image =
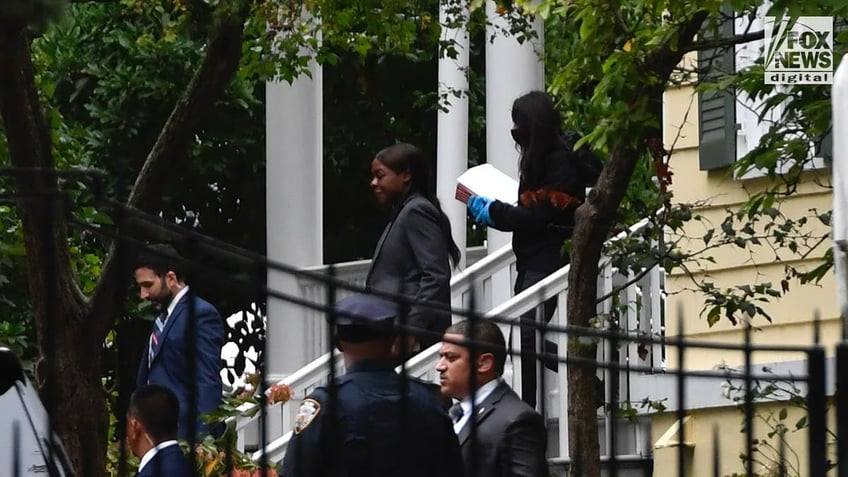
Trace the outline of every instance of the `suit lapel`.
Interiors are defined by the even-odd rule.
[[[411,194],[393,211],[387,224],[383,232],[378,240],[372,260],[372,264],[369,270],[366,280],[366,284],[370,283],[371,276],[376,267],[374,266],[378,261],[380,255],[384,244],[392,229],[399,215],[403,208],[412,198],[415,194]]]
[[[384,243],[391,230],[391,229],[394,224],[394,219],[397,217],[393,217],[391,221],[389,222],[378,240],[372,261],[375,263],[377,262]],[[370,268],[373,270],[373,266]]]
[[[159,338],[159,344],[151,360],[150,361],[151,365],[160,354],[165,345],[169,335],[169,332],[177,321],[183,317],[181,316],[185,313],[186,307],[186,301],[188,298],[188,294],[185,294],[180,300],[174,308],[167,320],[164,328]]]
[[[507,390],[506,384],[502,381],[487,397],[484,401],[474,408],[475,416],[471,416],[476,420],[478,432],[480,424],[495,410],[497,404],[503,397]],[[458,439],[461,447],[470,438],[472,427],[471,419],[470,417],[458,434]]]
[[[152,459],[146,465],[142,471],[142,473],[137,474],[137,477],[154,476],[164,475],[170,469],[166,469],[166,462],[174,452],[178,452],[182,453],[178,445],[172,445],[167,447],[160,449]]]

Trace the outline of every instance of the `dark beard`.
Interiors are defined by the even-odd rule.
[[[168,305],[169,305],[175,294],[169,289],[166,286],[165,277],[160,277],[160,293],[153,302],[157,314],[161,314],[167,312]]]

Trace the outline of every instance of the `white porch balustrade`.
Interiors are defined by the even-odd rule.
[[[314,309],[302,308],[307,326],[307,332],[302,339],[306,339],[307,353],[314,361],[279,382],[289,385],[295,393],[294,401],[298,401],[297,405],[274,405],[267,408],[267,430],[270,441],[280,436],[282,432],[291,429],[299,401],[316,387],[325,384],[328,376],[329,342],[326,318],[322,312]],[[454,275],[451,280],[452,308],[468,307],[472,291],[478,303],[485,310],[510,298],[508,294],[492,292],[492,276],[501,271],[508,270],[512,280],[515,258],[509,245],[487,256],[485,247],[470,248],[467,253],[467,261],[470,265],[464,270]],[[237,447],[242,451],[260,446],[258,417],[256,405],[246,404],[240,408],[240,412],[253,416],[239,418],[229,424],[235,425],[238,434]],[[335,278],[354,285],[364,286],[370,259],[333,265]],[[298,280],[301,298],[317,305],[325,305],[328,296],[326,284],[309,278],[302,278]],[[311,272],[328,273],[330,266],[303,268]],[[336,288],[336,301],[352,293],[348,290]],[[343,371],[340,355],[335,363],[339,372]]]
[[[452,281],[452,301],[454,307],[466,308],[472,288],[484,319],[497,318],[514,354],[508,361],[504,378],[520,394],[520,343],[518,318],[556,295],[559,305],[549,326],[554,330],[564,330],[567,324],[568,265],[509,300],[493,299],[490,292],[491,277],[499,271],[514,268],[514,257],[508,245],[456,275]],[[598,282],[598,297],[607,297],[598,304],[598,316],[607,321],[614,319],[622,333],[635,337],[662,337],[664,324],[663,299],[664,273],[658,267],[644,271],[637,277],[615,270],[608,259],[602,259]],[[643,396],[630,396],[630,383],[645,371],[663,370],[664,351],[658,341],[630,342],[619,345],[599,340],[598,357],[601,362],[619,364],[618,372],[599,368],[598,375],[605,385],[605,403],[631,402],[638,405]],[[316,387],[325,384],[328,377],[328,354],[324,354],[304,368],[282,380],[294,390],[295,397],[287,403],[267,408],[268,435],[266,448],[258,450],[251,456],[258,461],[264,451],[269,462],[281,461],[290,438],[293,420],[301,399]],[[545,369],[540,388],[544,395],[539,401],[547,421],[549,433],[548,457],[555,461],[568,461],[568,434],[567,419],[559,419],[568,415],[567,388],[567,366],[564,359],[569,337],[566,333],[549,331],[544,338],[557,346],[559,359],[556,372]],[[601,406],[598,411],[601,454],[609,455],[611,435],[615,431],[617,458],[646,458],[649,454],[649,438],[641,424],[607,418],[616,414],[615,406]],[[438,381],[435,369],[439,348],[438,343],[420,353],[405,364],[407,374],[429,381]],[[257,416],[238,419],[235,425],[239,435],[239,450],[259,448]],[[326,323],[320,312],[309,321],[316,323],[315,350],[326,350]],[[309,290],[309,300],[322,304],[327,294],[319,284]],[[618,373],[617,397],[609,396],[609,385],[612,371]],[[645,226],[646,220],[629,229],[631,234]],[[343,372],[341,360],[337,353],[336,368],[338,373]],[[337,277],[344,277],[349,270],[338,267]],[[640,372],[630,372],[630,366],[639,366]],[[624,233],[611,240],[617,240],[629,234]],[[351,268],[362,264],[350,264]]]
[[[472,287],[476,287],[475,292],[478,300],[483,298],[484,293],[490,297],[489,282],[492,272],[503,269],[506,262],[514,269],[514,258],[510,247],[505,247],[482,263],[476,264],[486,257],[486,247],[472,247],[467,250],[467,261],[469,267],[453,276],[451,281],[452,307],[465,307]],[[326,318],[322,311],[302,308],[307,324],[307,332],[304,337],[307,347],[306,351],[310,361],[318,358],[327,352],[329,341]],[[360,260],[333,265],[334,273],[337,279],[349,284],[364,287],[371,260]],[[328,294],[327,284],[304,277],[298,280],[300,297],[314,304],[325,304]],[[330,267],[326,265],[303,268],[302,270],[320,274],[327,274]],[[336,300],[341,299],[351,294],[349,290],[336,288]],[[483,280],[479,283],[473,283],[468,279],[473,276]],[[505,301],[510,296],[504,296],[498,302]]]

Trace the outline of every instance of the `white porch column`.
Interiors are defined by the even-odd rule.
[[[848,328],[848,163],[848,97],[848,59],[843,58],[835,73],[832,91],[833,137],[833,161],[832,165],[833,181],[833,193],[832,234],[837,296],[839,308],[843,322],[843,336]]]
[[[323,241],[322,174],[323,170],[322,129],[322,68],[314,62],[310,66],[312,78],[302,75],[291,84],[283,82],[270,82],[266,84],[266,107],[267,255],[270,260],[298,267],[317,265],[323,262]],[[300,368],[308,362],[306,337],[308,328],[305,310],[281,300],[269,297],[267,307],[267,333],[266,378],[272,381],[278,380]],[[299,295],[296,281],[291,275],[269,270],[268,285],[270,289],[289,294]]]
[[[544,90],[543,38],[543,24],[541,18],[536,17],[532,25],[537,39],[520,44],[514,36],[506,36],[509,29],[508,21],[496,13],[496,4],[490,0],[486,4],[488,23],[486,35],[486,150],[487,162],[514,178],[518,179],[518,153],[510,132],[512,127],[511,106],[516,98],[532,90]],[[494,274],[492,280],[489,301],[494,307],[512,297],[513,284],[508,270]],[[489,228],[487,232],[487,247],[489,254],[509,243],[512,235]],[[512,361],[513,365],[512,374],[513,389],[521,395],[521,373],[520,356],[514,355]],[[505,337],[510,331],[506,325],[500,325]]]
[[[496,4],[491,0],[486,3],[487,17],[490,23],[486,33],[486,150],[487,162],[518,180],[518,153],[510,132],[512,127],[511,108],[513,101],[518,97],[532,90],[544,90],[544,65],[542,60],[543,46],[543,24],[541,18],[536,17],[533,24],[538,39],[519,44],[515,37],[505,34],[509,29],[508,21],[496,13]],[[493,278],[492,293],[492,305],[497,305],[511,295],[511,285],[507,273]],[[512,235],[489,228],[487,234],[489,253],[509,243]]]
[[[469,13],[467,2],[459,2],[455,0],[440,0],[439,22],[443,26],[441,37],[442,42],[453,40],[457,54],[455,58],[450,58],[444,53],[439,59],[438,69],[439,93],[440,98],[446,95],[449,111],[438,110],[437,146],[437,195],[442,207],[450,221],[452,235],[461,253],[459,268],[465,267],[466,243],[466,206],[455,199],[456,178],[467,169],[469,112],[467,95],[468,87],[467,71],[469,64],[469,41],[466,23]],[[462,18],[462,27],[447,27],[446,25],[453,23]],[[453,96],[455,91],[461,93],[460,97]]]

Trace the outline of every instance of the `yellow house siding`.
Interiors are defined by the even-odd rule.
[[[833,277],[829,275],[823,278],[819,285],[810,284],[802,285],[796,282],[790,282],[790,291],[780,298],[772,298],[770,303],[760,304],[772,317],[774,325],[800,322],[809,324],[813,321],[814,313],[818,312],[820,319],[825,320],[838,317],[836,301],[833,296]],[[740,329],[724,318],[710,328],[705,317],[698,317],[704,307],[704,295],[699,291],[692,291],[692,283],[688,278],[676,274],[673,286],[667,281],[666,289],[670,293],[680,292],[670,297],[667,309],[669,334],[677,334],[678,309],[684,319],[685,333],[690,336],[735,330]],[[774,263],[759,266],[756,270],[752,267],[743,267],[710,273],[710,279],[718,284],[730,286],[737,283],[754,283],[755,279],[763,280],[775,277],[774,286],[779,288],[784,271],[784,263]],[[763,328],[771,326],[764,318],[757,317],[753,322],[754,326]],[[684,286],[690,288],[682,292]]]
[[[793,252],[785,246],[779,246],[774,240],[762,238],[772,236],[773,231],[764,231],[764,226],[772,220],[764,215],[755,226],[756,234],[762,241],[761,245],[749,244],[745,249],[732,244],[716,247],[722,237],[720,230],[716,230],[708,246],[704,241],[704,235],[711,229],[718,229],[727,216],[726,208],[735,211],[742,204],[735,204],[697,209],[696,213],[702,217],[701,221],[693,221],[685,227],[683,235],[668,231],[667,240],[674,241],[687,253],[703,252],[693,257],[693,261],[687,264],[692,272],[700,274],[710,273],[719,270],[732,270],[775,262],[788,263],[793,262],[795,267],[805,263],[816,265],[832,242],[827,238],[830,228],[813,215],[830,210],[830,194],[816,194],[786,201],[779,205],[779,209],[782,214],[795,220],[801,217],[807,217],[807,224],[800,230],[805,234],[809,234],[810,239],[804,243],[798,242],[800,255]],[[816,247],[806,258],[801,255],[811,247]],[[741,228],[740,221],[733,221],[737,230]],[[703,257],[713,257],[715,263],[704,260]],[[782,221],[779,216],[776,221],[779,225]],[[738,236],[745,238],[741,231]]]
[[[694,93],[694,89],[690,86],[682,86],[666,90],[664,99],[665,105],[665,116],[664,143],[668,149],[674,146],[674,151],[678,152],[686,149],[697,148],[699,139],[698,122],[698,110],[697,97]]]
[[[700,171],[699,168],[697,148],[682,148],[678,145],[676,149],[672,150],[673,154],[670,163],[671,169],[674,174],[672,188],[675,194],[675,201],[681,203],[697,202],[709,199],[713,206],[736,204],[748,199],[748,191],[755,192],[762,189],[767,182],[766,178],[740,180],[733,177],[729,170]],[[830,195],[827,189],[816,183],[830,184],[830,169],[822,169],[808,172],[804,174],[805,181],[798,185],[798,195],[813,194],[823,194]],[[666,148],[670,148],[672,144],[666,143]],[[667,127],[666,139],[669,136]]]
[[[689,429],[685,429],[686,439],[695,445],[685,451],[688,460],[685,467],[687,477],[711,477],[715,475],[729,476],[734,473],[745,474],[745,467],[740,456],[746,452],[745,437],[742,412],[734,406],[725,408],[711,409],[691,413],[692,418],[688,421]],[[808,433],[803,429],[788,432],[786,436],[786,446],[787,464],[797,471],[788,475],[806,475],[808,466],[807,455],[807,445]],[[758,439],[756,449],[763,451],[754,453],[763,463],[754,466],[755,475],[778,475],[767,472],[771,467],[764,455],[777,455],[778,441],[776,436],[771,438],[767,436],[769,429],[761,419],[755,419],[754,428],[754,437]],[[674,446],[654,450],[654,476],[677,475],[679,448]],[[672,413],[656,415],[652,421],[652,432],[654,436],[660,435],[677,420],[677,415]],[[758,405],[756,414],[763,417],[771,415],[776,418],[786,405],[779,403]],[[785,423],[791,430],[802,415],[798,410],[787,408],[788,414]],[[715,474],[713,466],[714,456],[714,432],[718,435],[719,472]],[[829,437],[828,442],[828,457],[835,458],[835,442]],[[830,429],[834,428],[834,410],[831,408],[828,414]],[[766,442],[774,446],[775,450],[771,453]]]
[[[798,322],[794,323],[779,323],[754,331],[751,336],[751,342],[756,346],[784,346],[788,345],[807,346],[813,342],[813,328],[809,322]],[[698,348],[685,348],[685,368],[692,370],[714,369],[722,364],[741,370],[746,359],[742,351]],[[687,333],[687,337],[700,342],[718,344],[735,344],[742,345],[744,341],[744,331],[737,328],[732,330],[712,331],[701,334]],[[820,342],[828,355],[833,355],[834,346],[840,338],[841,322],[837,317],[820,322]],[[768,363],[806,359],[806,354],[801,352],[773,351],[757,351],[752,354],[752,363]],[[668,368],[677,369],[679,360],[677,350],[670,346],[667,352]]]
[[[704,222],[690,221],[683,234],[689,238],[680,245],[685,249],[697,250],[704,247],[703,236],[708,227],[719,227],[726,215],[726,209],[736,210],[753,193],[763,190],[769,184],[765,178],[739,180],[729,170],[699,171],[698,140],[698,95],[689,83],[667,89],[664,100],[664,141],[667,149],[672,150],[670,164],[673,175],[673,203],[698,203],[702,205],[694,212],[704,217]],[[843,330],[838,314],[833,275],[829,274],[820,283],[803,285],[794,279],[789,281],[789,292],[769,303],[760,304],[773,317],[773,324],[756,317],[751,340],[754,345],[783,345],[806,346],[814,342],[813,318],[817,312],[820,319],[820,342],[831,356]],[[831,245],[830,239],[825,239],[806,257],[800,257],[787,249],[776,252],[766,245],[743,249],[732,245],[710,250],[715,263],[688,264],[696,279],[706,278],[721,289],[769,281],[778,290],[788,265],[805,271],[820,264],[820,258]],[[686,476],[705,477],[714,475],[714,429],[718,434],[719,475],[743,474],[745,469],[739,457],[745,450],[745,435],[742,429],[742,413],[734,406],[688,409],[686,414],[692,417],[686,440],[694,442],[694,446],[686,451]],[[678,317],[684,317],[684,333],[687,338],[710,343],[744,343],[744,329],[740,326],[734,326],[724,317],[712,327],[708,326],[706,315],[700,316],[706,302],[704,294],[692,290],[694,283],[678,269],[667,275],[666,334],[674,337],[678,332]],[[811,215],[810,208],[823,212],[832,209],[832,197],[829,190],[820,184],[830,184],[830,169],[807,172],[796,193],[775,205],[784,215],[794,218]],[[708,370],[722,364],[740,369],[746,360],[742,352],[692,348],[685,351],[686,370]],[[654,476],[677,475],[678,447],[654,448]],[[799,467],[798,475],[806,475],[807,431],[803,430],[789,433],[788,448],[796,453],[791,465]],[[769,351],[753,353],[753,363],[770,363],[805,360],[805,354]],[[675,413],[653,415],[651,422],[652,438],[655,442],[678,419]],[[830,227],[811,217],[804,229],[818,235],[827,235]],[[756,411],[761,417],[780,410],[785,404],[758,404]],[[668,347],[666,355],[669,370],[678,368],[677,350]],[[762,439],[770,429],[759,419],[755,423],[755,435]],[[720,394],[720,381],[706,388],[705,392]],[[793,411],[787,420],[791,428],[801,415]],[[754,471],[763,472],[765,467],[757,464]],[[832,456],[835,446],[829,440],[829,451]],[[832,409],[828,416],[832,421],[834,413]]]
[[[718,228],[726,216],[726,209],[736,210],[754,192],[766,185],[765,179],[734,179],[728,170],[706,172],[699,170],[697,145],[698,133],[697,95],[691,86],[685,85],[669,89],[666,93],[664,138],[668,149],[676,141],[670,163],[674,174],[672,188],[675,203],[700,203],[704,205],[695,212],[705,217],[702,222],[690,221],[683,232],[687,238],[679,244],[685,250],[701,250],[704,246],[703,235],[710,228]],[[775,251],[766,244],[741,249],[733,244],[706,251],[717,263],[702,261],[688,264],[696,279],[707,279],[720,288],[769,281],[777,290],[786,274],[786,265],[805,271],[819,264],[821,256],[832,243],[826,238],[805,259],[785,248]],[[838,317],[832,278],[827,277],[818,285],[802,285],[796,280],[789,280],[790,291],[783,297],[761,305],[773,317],[773,325],[758,317],[753,324],[762,330],[753,335],[754,343],[780,344],[784,338],[786,344],[799,344],[798,339],[803,336],[804,343],[812,343],[812,332],[800,334],[767,331],[770,327],[809,326],[816,310],[825,323]],[[667,278],[666,286],[670,295],[667,304],[667,331],[670,336],[676,334],[678,309],[686,317],[685,330],[689,337],[709,336],[714,339],[740,339],[741,331],[724,318],[711,329],[700,314],[706,300],[702,293],[689,291],[694,285],[689,277],[676,269]],[[828,183],[829,170],[809,172],[796,193],[774,206],[788,217],[796,218],[812,215],[811,208],[823,212],[833,207],[830,191],[815,182]],[[814,218],[809,218],[805,230],[819,236],[828,234],[829,228]],[[714,364],[698,360],[690,364],[699,363],[709,367]],[[673,234],[669,234],[669,241],[678,238]],[[717,241],[718,231],[712,240]]]

